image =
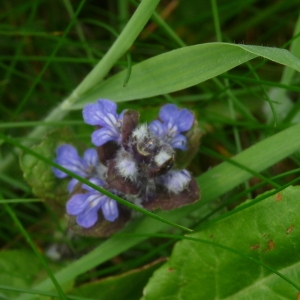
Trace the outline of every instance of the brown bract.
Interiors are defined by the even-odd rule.
[[[123,117],[122,130],[121,134],[122,138],[122,144],[125,149],[126,151],[128,147],[128,143],[130,140],[131,135],[133,131],[138,125],[140,116],[138,112],[133,110],[126,110],[124,113]]]
[[[137,195],[139,191],[139,189],[130,181],[126,179],[118,174],[117,173],[115,168],[116,164],[115,160],[111,160],[108,165],[108,170],[107,174],[106,181],[110,188],[115,189],[122,193],[132,195]]]
[[[181,207],[182,206],[194,203],[200,199],[200,191],[196,181],[194,178],[192,178],[187,188],[182,191],[182,192],[178,194],[167,192],[165,189],[158,193],[156,198],[148,202],[145,201],[141,203],[145,209],[152,210],[160,209],[163,210],[169,210]]]
[[[113,222],[108,221],[103,217],[102,210],[99,210],[98,215],[98,220],[95,225],[89,228],[84,228],[80,226],[76,223],[76,216],[71,216],[67,214],[68,226],[74,233],[86,236],[97,237],[108,237],[115,233],[123,228],[125,224],[129,221],[131,215],[130,211],[123,206],[118,205],[119,213],[119,217]]]
[[[109,161],[114,158],[115,158],[117,150],[119,149],[119,147],[117,143],[113,141],[110,141],[104,144],[105,145],[99,146],[97,147],[97,151],[99,159],[99,160],[103,165],[107,166]]]
[[[121,133],[122,139],[122,144],[126,150],[132,132],[137,126],[139,122],[139,113],[133,110],[126,110],[124,113],[123,118],[122,129]],[[100,162],[106,166],[108,165],[108,162],[116,157],[116,154],[120,147],[115,141],[108,141],[108,142],[101,146],[97,146],[97,151],[99,158]],[[96,126],[97,129],[103,128],[100,126]]]

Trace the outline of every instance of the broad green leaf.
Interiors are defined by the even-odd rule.
[[[152,263],[142,267],[120,275],[110,277],[80,286],[74,289],[70,294],[71,295],[83,297],[90,297],[94,299],[101,300],[129,300],[139,300],[142,296],[142,291],[150,277],[156,269],[162,265],[162,262],[166,260],[164,259]]]
[[[40,262],[33,253],[25,250],[11,250],[7,251],[0,251],[0,284],[13,287],[22,288],[26,288],[31,286],[37,275],[40,271],[42,267]],[[10,299],[14,299],[20,293],[13,291],[0,290],[0,298],[2,299],[1,295],[8,297]]]
[[[127,86],[123,86],[124,79],[127,71],[125,70],[111,77],[89,92],[85,94],[70,108],[75,109],[81,108],[86,104],[94,101],[99,98],[107,98],[116,101],[121,101],[138,99],[152,97],[158,95],[174,92],[192,86],[219,75],[241,64],[259,56],[293,68],[300,72],[300,60],[286,50],[282,49],[258,46],[242,45],[222,43],[209,43],[185,47],[168,52],[149,59],[135,65],[132,69],[131,77]]]
[[[144,290],[144,300],[159,299],[169,299],[210,300],[219,299],[234,300],[257,299],[297,299],[298,290],[276,274],[252,261],[227,250],[210,245],[188,240],[184,240],[177,243],[168,262],[156,272]],[[298,284],[300,279],[300,235],[299,231],[300,225],[300,219],[298,215],[300,208],[300,186],[290,187],[262,201],[235,214],[214,223],[210,226],[199,232],[189,236],[214,242],[239,251],[277,270],[291,280]]]
[[[59,179],[55,177],[50,166],[46,163],[29,154],[24,153],[21,156],[20,163],[24,177],[31,187],[32,187],[34,194],[43,199],[55,210],[65,210],[65,203],[68,196],[68,192],[66,187],[67,181]],[[70,129],[64,129],[56,130],[48,134],[42,142],[38,145],[33,147],[34,150],[47,158],[54,159],[56,154],[55,151],[58,145],[65,143],[74,143],[74,136]]]
[[[59,272],[55,274],[57,279],[61,284],[75,278],[79,275],[117,255],[146,239],[146,237],[134,236],[136,234],[149,234],[164,230],[170,227],[155,220],[148,218],[140,218],[127,225],[122,232],[131,233],[132,237],[113,236],[98,247]],[[158,213],[158,215],[171,221],[178,222],[184,217],[195,210],[195,208],[214,200],[251,177],[253,175],[233,165],[228,162],[224,162],[208,171],[198,178],[198,182],[202,191],[202,198],[198,203],[171,211]],[[251,147],[235,157],[234,160],[239,162],[241,165],[245,165],[258,173],[273,165],[277,162],[290,155],[300,148],[300,139],[298,138],[300,129],[300,123],[279,133]],[[50,290],[53,286],[51,280],[48,279],[36,285],[35,289]],[[33,299],[30,295],[18,298],[18,300]]]

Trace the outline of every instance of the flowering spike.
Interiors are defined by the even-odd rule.
[[[96,130],[92,133],[92,143],[97,146],[97,151],[93,149],[87,149],[82,159],[72,145],[63,145],[57,149],[57,157],[55,161],[98,186],[103,187],[126,200],[151,210],[159,208],[164,210],[168,210],[197,201],[199,197],[199,189],[195,180],[187,170],[172,170],[175,159],[175,149],[186,150],[187,145],[190,141],[188,136],[195,121],[192,113],[186,109],[178,109],[174,104],[168,104],[162,107],[159,114],[160,120],[153,121],[149,126],[145,124],[139,125],[139,114],[133,110],[124,110],[119,116],[116,111],[117,107],[115,103],[101,98],[94,104],[87,104],[83,110],[83,116],[86,123],[96,126]],[[97,191],[85,184],[80,185],[76,179],[72,179],[68,185],[68,189],[72,194],[66,205],[70,225],[83,234],[103,236],[120,229],[130,217],[128,209],[120,205],[116,201]],[[58,178],[63,178],[67,175],[54,168],[53,172]]]

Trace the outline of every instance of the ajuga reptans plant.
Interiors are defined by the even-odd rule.
[[[97,148],[85,150],[82,159],[75,148],[68,144],[62,144],[57,148],[55,162],[78,175],[124,199],[149,210],[161,209],[170,210],[199,200],[200,196],[199,189],[195,180],[187,170],[175,167],[176,153],[189,150],[189,146],[193,143],[188,133],[197,125],[193,113],[186,109],[179,109],[175,104],[166,104],[161,108],[158,119],[148,124],[139,124],[139,113],[133,110],[125,110],[118,115],[116,104],[110,100],[100,99],[95,103],[86,105],[83,110],[83,117],[85,122],[96,127],[91,137],[92,142]],[[66,211],[69,218],[70,227],[81,229],[81,233],[99,236],[106,236],[122,228],[131,216],[131,211],[114,200],[75,179],[71,179],[68,185],[70,197],[66,205]],[[69,176],[56,168],[52,170],[57,178],[64,178]],[[191,135],[195,143],[199,143],[199,135]]]

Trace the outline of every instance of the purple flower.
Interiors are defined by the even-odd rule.
[[[89,177],[96,173],[99,166],[99,161],[98,156],[96,150],[91,148],[86,150],[82,159],[79,155],[77,151],[72,145],[65,144],[59,146],[56,151],[57,155],[56,159],[53,161],[70,171],[82,177]],[[57,168],[53,168],[53,172],[56,177],[60,178],[64,178],[68,176],[67,174]],[[68,191],[71,193],[78,182],[78,180],[73,178],[68,185]]]
[[[149,126],[150,130],[157,136],[161,138],[166,142],[170,144],[173,148],[177,148],[182,150],[186,150],[187,139],[182,133],[188,131],[192,127],[194,120],[194,116],[189,110],[185,109],[178,109],[176,105],[172,104],[165,104],[161,109],[159,114],[160,120],[154,120]]]
[[[174,170],[172,170],[167,173],[161,176],[160,176],[158,180],[160,184],[166,187],[168,191],[173,193],[178,194],[184,190],[187,187],[191,180],[191,176],[189,172],[186,170],[182,170],[178,171]]]
[[[92,137],[92,143],[97,146],[100,146],[104,144],[109,141],[114,141],[120,144],[121,142],[121,129],[123,118],[123,111],[119,116],[116,111],[117,106],[114,102],[104,99],[99,99],[96,104],[88,104],[84,107],[83,112],[83,118],[86,123],[91,125],[100,126],[101,128],[93,132]]]
[[[103,194],[84,184],[83,183],[82,188],[88,192],[84,194],[74,194],[69,200],[66,205],[67,214],[71,215],[76,216],[76,220],[77,224],[85,228],[89,228],[93,226],[98,220],[98,212],[101,208],[104,218],[108,221],[113,222],[119,215],[118,207],[116,201]],[[88,181],[102,187],[106,184],[103,180],[97,178],[92,178]]]

